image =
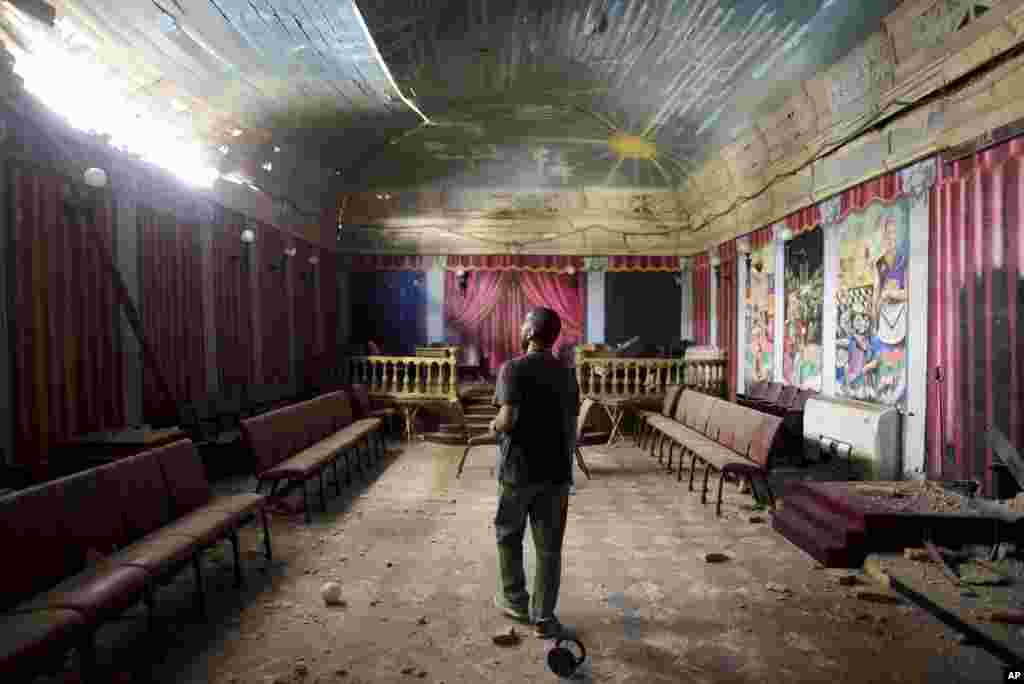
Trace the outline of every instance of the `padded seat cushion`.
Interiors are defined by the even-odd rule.
[[[0,615],[0,681],[18,681],[38,668],[43,669],[44,661],[52,659],[49,664],[57,671],[63,660],[63,652],[68,649],[77,632],[84,624],[82,613],[67,609],[44,609],[36,611]]]
[[[577,446],[593,446],[606,444],[611,435],[610,431],[584,431],[577,439]]]
[[[382,408],[380,409],[376,409],[369,412],[368,417],[375,418],[381,418],[391,416],[395,416],[400,414],[399,410],[395,408]]]
[[[179,534],[167,533],[162,530],[131,545],[106,559],[115,564],[137,566],[144,568],[154,574],[160,574],[165,570],[172,569],[189,559],[199,547],[194,537]]]
[[[29,601],[18,606],[17,611],[51,608],[73,609],[83,613],[89,622],[104,620],[108,616],[119,614],[141,598],[150,574],[141,567],[116,564],[107,558],[65,580],[46,593],[40,594]]]
[[[231,530],[237,527],[244,516],[241,512],[203,508],[192,512],[166,526],[160,530],[160,534],[182,535],[193,539],[196,547],[212,545],[229,534]]]
[[[254,493],[240,493],[230,495],[220,496],[211,500],[202,510],[213,510],[229,512],[245,515],[257,511],[265,504],[267,498],[265,495]]]
[[[261,473],[259,477],[266,480],[283,479],[305,479],[312,476],[333,460],[337,451],[332,445],[322,442],[302,451],[280,464]]]
[[[58,514],[70,554],[73,558],[74,568],[83,567],[90,551],[108,554],[126,545],[129,541],[118,490],[113,486],[117,479],[105,476],[110,465],[78,473],[53,483],[62,501]]]

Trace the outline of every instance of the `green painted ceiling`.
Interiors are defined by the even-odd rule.
[[[421,0],[361,0],[360,5],[380,50],[402,88],[431,120],[363,158],[347,179],[358,186],[565,186],[652,187],[673,185],[762,115],[771,113],[808,78],[831,66],[880,27],[880,20],[899,4],[898,0],[671,0],[644,2],[637,0],[454,0],[444,3]],[[609,145],[609,136],[617,133],[626,144]]]

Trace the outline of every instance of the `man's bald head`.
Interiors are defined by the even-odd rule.
[[[537,307],[528,312],[524,320],[521,333],[524,352],[532,340],[545,349],[552,347],[559,335],[561,328],[561,320],[556,312],[546,307]]]

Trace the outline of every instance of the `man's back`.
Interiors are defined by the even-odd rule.
[[[495,404],[512,404],[518,406],[518,417],[511,432],[499,436],[501,458],[498,475],[502,482],[518,485],[542,483],[565,484],[570,482],[572,465],[571,452],[575,437],[575,421],[578,403],[578,387],[573,372],[549,353],[536,351],[506,362],[501,369],[495,394]]]

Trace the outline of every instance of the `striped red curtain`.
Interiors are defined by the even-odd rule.
[[[114,259],[113,207],[108,196],[99,203],[92,226],[73,225],[63,209],[66,178],[25,165],[11,163],[8,167],[10,202],[13,212],[10,268],[15,366],[15,460],[43,479],[48,475],[48,453],[50,448],[83,433],[124,427],[124,388],[118,302],[113,280],[102,251]]]
[[[627,255],[625,256],[609,256],[607,271],[646,271],[679,272],[679,256],[651,256]]]
[[[447,258],[447,269],[452,271],[459,270],[518,270],[560,272],[572,267],[579,271],[583,270],[584,262],[583,257],[562,255],[505,255],[452,255]]]
[[[338,284],[339,256],[324,249],[319,249],[318,285],[322,322],[321,348],[318,357],[317,370],[323,375],[332,375],[333,367],[338,364],[338,350],[341,340],[338,339],[338,331],[340,314]]]
[[[726,351],[727,365],[726,373],[727,395],[730,401],[734,401],[736,394],[736,375],[738,351],[737,283],[736,276],[737,245],[735,240],[731,240],[718,246],[720,262],[717,293],[718,347]]]
[[[256,303],[260,338],[257,347],[257,376],[262,383],[273,385],[285,385],[290,382],[291,370],[290,336],[292,328],[289,313],[291,293],[296,279],[296,259],[287,257],[285,251],[294,241],[283,233],[266,224],[261,224],[256,228],[258,244],[257,288],[258,296]]]
[[[206,337],[204,328],[203,261],[199,222],[185,222],[171,213],[157,211],[144,205],[138,205],[136,222],[139,238],[139,269],[141,284],[141,311],[144,333],[173,395],[173,401],[162,393],[153,368],[143,367],[143,411],[147,421],[157,423],[175,419],[177,412],[176,403],[197,399],[206,395]]]
[[[942,167],[938,184],[932,191],[929,252],[929,395],[927,419],[929,477],[947,479],[976,479],[983,483],[987,493],[992,493],[992,455],[983,438],[987,426],[996,426],[1018,450],[1024,452],[1024,245],[1020,232],[1024,202],[1024,139],[1018,138]]]
[[[214,304],[216,327],[217,362],[220,375],[219,384],[222,391],[251,384],[255,377],[255,358],[252,293],[250,272],[254,265],[252,261],[251,247],[242,242],[240,237],[246,226],[244,218],[237,213],[219,208],[213,231],[213,268]]]
[[[710,257],[705,253],[696,255],[693,259],[693,302],[692,309],[694,342],[698,345],[705,345],[710,344],[710,298],[711,276]]]

